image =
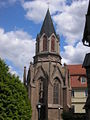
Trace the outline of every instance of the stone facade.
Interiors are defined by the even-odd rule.
[[[37,104],[40,103],[41,105],[41,109],[40,114],[41,114],[40,118],[42,118],[39,120],[61,120],[61,114],[63,110],[69,110],[69,109],[71,106],[71,91],[69,79],[69,73],[66,65],[65,64],[62,68],[61,61],[60,51],[59,44],[59,37],[55,32],[50,14],[48,9],[41,31],[40,34],[37,35],[36,42],[36,52],[35,54],[33,63],[30,63],[30,66],[28,72],[27,79],[28,95],[31,103],[32,109],[32,120],[38,120],[38,115]]]

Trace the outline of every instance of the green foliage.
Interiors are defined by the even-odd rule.
[[[63,120],[86,120],[86,115],[81,113],[82,114],[78,113],[77,114],[67,111],[69,112],[65,111],[62,113],[62,116]]]
[[[64,111],[62,114],[62,116],[63,120],[73,120],[73,114],[70,112]]]
[[[18,77],[15,77],[15,75],[11,75],[9,72],[9,68],[8,67],[4,62],[4,61],[0,59],[0,120],[30,120],[31,116],[31,108],[29,100],[28,100],[26,88],[24,86],[20,81]]]

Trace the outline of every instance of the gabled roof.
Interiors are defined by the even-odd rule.
[[[56,34],[53,24],[49,10],[48,8],[46,15],[40,32],[41,37],[44,32],[49,38],[50,36],[53,32],[56,36]]]
[[[79,65],[67,65],[67,66],[69,70],[70,75],[86,75],[86,71],[83,67],[82,69],[82,64],[77,64]]]
[[[71,87],[74,88],[86,88],[87,86],[87,82],[83,83],[81,82],[81,78],[82,76],[86,76],[86,72],[84,68],[83,69],[81,64],[77,65],[67,65],[67,66],[69,70],[70,75]]]

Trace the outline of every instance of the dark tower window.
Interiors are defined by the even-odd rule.
[[[41,102],[42,104],[43,100],[43,91],[44,93],[43,86],[43,80],[40,80],[39,83],[39,102]]]
[[[54,104],[58,104],[59,102],[59,84],[58,80],[55,80],[53,88],[53,102]]]
[[[43,51],[47,51],[47,37],[48,36],[44,35],[43,40]]]
[[[51,51],[54,52],[55,50],[55,37],[53,35],[51,38]]]

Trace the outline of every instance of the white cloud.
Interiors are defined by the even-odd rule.
[[[55,16],[54,17],[54,21],[55,21],[57,26],[57,30],[59,34],[63,34],[66,38],[66,43],[69,44],[74,45],[75,43],[80,41],[81,40],[84,27],[85,19],[85,15],[87,11],[88,4],[88,0],[75,0],[75,2],[74,0],[70,6],[66,5],[63,12],[62,13]]]
[[[77,47],[74,47],[71,45],[64,46],[64,50],[66,51],[61,52],[62,58],[62,63],[72,64],[76,64],[81,63],[82,64],[84,60],[85,54],[88,53],[89,53],[90,49],[90,47],[87,47],[82,44],[82,42],[80,42],[75,46]]]
[[[30,2],[25,2],[23,5],[24,9],[27,11],[26,16],[26,18],[35,22],[36,23],[38,23],[42,21],[44,16],[46,12],[47,4],[43,1],[32,1]]]
[[[63,8],[64,4],[65,6],[65,0],[45,0],[47,1],[43,0],[35,0],[33,1],[23,2],[22,5],[26,12],[26,18],[35,22],[35,23],[39,23],[44,19],[46,12],[48,8],[48,3],[50,2],[49,6],[51,14],[54,14],[58,9],[60,11],[61,10],[62,12]]]
[[[24,65],[27,66],[29,66],[29,62],[32,61],[32,57],[34,56],[35,48],[35,40],[32,39],[30,35],[27,35],[29,34],[21,30],[15,31],[5,32],[4,29],[0,28],[0,54],[1,58],[5,59],[11,62],[12,62],[13,66],[14,66],[18,69],[23,73],[23,69]]]

